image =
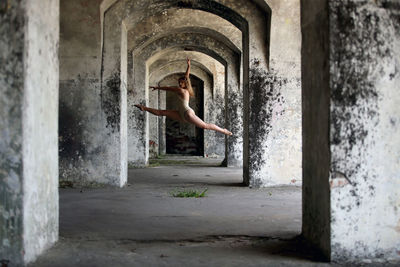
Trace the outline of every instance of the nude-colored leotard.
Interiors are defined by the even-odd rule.
[[[183,121],[187,122],[187,120],[185,118],[185,114],[188,110],[192,110],[189,105],[189,101],[182,98],[178,96],[179,100],[180,100],[177,109],[178,107],[178,111]]]

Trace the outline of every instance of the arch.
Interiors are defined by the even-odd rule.
[[[186,60],[184,60],[189,54],[193,61],[198,60],[205,64],[209,73],[206,72],[202,75],[196,75],[200,78],[204,81],[204,120],[215,123],[219,125],[224,125],[224,118],[225,108],[218,107],[225,102],[225,72],[224,67],[214,59],[204,54],[197,52],[189,52],[185,51],[175,52],[175,51],[166,54],[149,67],[149,73],[154,71],[155,66],[161,66],[170,62],[181,62],[180,67],[175,70],[171,69],[171,73],[180,72],[186,68]],[[204,155],[216,155],[225,156],[225,141],[223,137],[212,131],[204,131]],[[153,85],[156,79],[164,78],[162,77],[154,78],[149,74],[149,84]],[[159,146],[161,153],[163,146],[162,134],[159,140]],[[196,73],[192,63],[192,69],[191,73],[195,75],[199,73]],[[158,129],[162,129],[163,125],[161,122]],[[166,107],[161,105],[160,108],[164,108]],[[205,77],[209,75],[209,79]],[[163,101],[160,98],[160,103]]]
[[[232,95],[236,97],[240,97],[240,81],[239,77],[240,71],[240,56],[223,43],[207,35],[188,33],[179,33],[159,38],[138,53],[134,55],[133,66],[135,74],[135,79],[131,78],[128,82],[128,88],[131,93],[135,91],[133,98],[129,97],[128,105],[130,108],[129,102],[133,100],[136,102],[142,98],[147,98],[148,93],[144,92],[138,92],[133,89],[137,88],[147,88],[144,78],[148,72],[148,66],[161,57],[165,53],[169,52],[171,49],[180,50],[188,48],[205,53],[209,55],[222,63],[228,69],[225,73],[226,89]],[[227,154],[228,164],[241,164],[242,158],[242,128],[233,129],[237,132],[235,138],[230,138],[227,144],[228,149],[225,150]],[[135,118],[135,114],[129,114],[128,118],[134,118],[129,123],[129,129],[132,129],[129,135],[132,139],[140,135],[142,139],[146,140],[147,133],[141,131],[133,127],[145,118]],[[137,152],[135,155],[129,154],[129,161],[146,162],[146,153],[139,160]],[[241,121],[241,108],[227,115],[235,120]],[[133,145],[139,143],[130,139],[130,151],[146,151],[147,148],[136,149]],[[227,97],[228,93],[225,93],[225,106],[228,101]],[[146,66],[142,63],[146,61]]]
[[[150,37],[143,42],[143,44],[137,47],[133,47],[132,44],[128,46],[128,49],[134,51],[139,51],[150,44],[158,39],[174,34],[181,33],[187,33],[194,34],[196,33],[202,35],[206,35],[213,38],[218,41],[225,44],[228,48],[236,53],[241,53],[241,50],[228,38],[224,35],[219,32],[212,29],[200,27],[179,27]],[[127,42],[131,43],[129,38]]]
[[[177,60],[175,61],[171,61],[165,64],[159,65],[155,61],[149,68],[149,79],[153,76],[160,76],[159,81],[166,77],[172,74],[176,74],[181,73],[186,67],[186,60]],[[195,61],[191,60],[191,74],[204,81],[209,81],[209,87],[212,93],[213,81],[213,74],[206,68],[201,64],[200,64]],[[158,67],[154,67],[155,64]]]
[[[240,50],[242,45],[242,34],[240,30],[232,24],[224,19],[214,14],[196,9],[184,9],[172,8],[147,17],[142,20],[135,23],[132,23],[129,19],[125,19],[124,22],[128,32],[128,39],[131,40],[131,47],[143,47],[145,42],[154,36],[169,32],[174,29],[182,27],[193,28],[206,28],[217,32],[221,35],[224,36]]]
[[[200,52],[194,51],[188,51],[172,50],[167,53],[164,53],[162,57],[155,62],[161,62],[158,64],[166,64],[166,62],[180,60],[184,59],[188,57],[202,65],[206,69],[212,74],[214,83],[213,90],[213,99],[216,95],[216,91],[220,90],[224,90],[225,80],[225,67],[219,62],[210,56]],[[152,64],[149,68],[150,74],[152,71]]]

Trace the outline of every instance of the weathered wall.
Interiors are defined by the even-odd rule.
[[[33,261],[42,252],[54,243],[58,238],[58,127],[57,123],[58,111],[58,78],[59,2],[54,0],[45,1],[31,1],[21,5],[19,1],[13,1],[6,12],[0,15],[1,23],[1,31],[6,30],[1,36],[2,48],[1,52],[2,62],[8,62],[0,67],[0,74],[2,113],[1,127],[2,153],[7,156],[1,165],[1,190],[3,198],[0,205],[1,213],[1,229],[0,258],[11,261],[12,266]]]
[[[400,189],[400,164],[399,160],[400,150],[400,106],[400,30],[400,2],[393,0],[378,1],[330,0],[329,4],[330,28],[330,69],[331,105],[330,109],[331,190],[331,238],[332,260],[360,260],[364,258],[400,259]],[[338,186],[337,179],[343,182]]]
[[[265,2],[271,10],[270,30],[264,26],[269,24],[267,18],[261,21],[261,17],[266,17],[261,8],[251,14],[249,10],[243,9],[244,16],[249,20],[250,45],[257,49],[250,49],[250,65],[249,110],[244,112],[249,114],[249,151],[250,185],[256,187],[283,184],[301,184],[301,108],[300,53],[301,42],[300,29],[300,1],[289,1],[267,0],[257,2]],[[265,42],[269,37],[269,48]]]
[[[94,134],[99,132],[98,122],[101,118],[99,117],[100,103],[99,91],[100,67],[100,17],[98,7],[99,3],[92,1],[74,0],[70,1],[61,1],[60,6],[60,103],[59,111],[60,159],[60,179],[73,180],[77,181],[91,179],[90,175],[101,173],[96,171],[96,164],[90,159],[92,155],[99,152],[99,144],[94,143],[99,140]]]
[[[59,0],[38,0],[26,2],[27,19],[25,41],[24,68],[25,79],[24,86],[23,131],[23,173],[24,211],[23,215],[24,235],[24,257],[26,263],[35,259],[37,255],[54,243],[58,238],[58,167],[58,97],[59,75],[58,45],[59,41]]]
[[[157,117],[159,116],[151,115],[149,114],[148,120],[149,128],[149,158],[152,158],[156,157],[159,153],[159,121],[161,118]],[[149,92],[149,104],[148,106],[152,108],[159,109],[159,91],[155,91],[151,90]],[[148,84],[153,85],[153,82]]]
[[[159,149],[158,154],[161,155],[165,155],[166,153],[166,130],[165,128],[166,118],[164,117],[160,118],[159,117],[158,138],[158,142],[159,140],[158,147]],[[158,107],[161,109],[166,109],[166,92],[164,91],[159,91],[158,98]]]
[[[0,259],[7,259],[17,264],[23,262],[23,176],[23,160],[22,145],[23,141],[22,130],[22,112],[24,89],[24,67],[23,60],[25,31],[24,33],[25,15],[25,5],[21,3],[23,1],[14,1],[6,11],[0,10],[0,60],[2,63],[0,65],[0,150],[1,154],[0,163],[0,193],[1,197],[0,206]]]
[[[60,179],[71,180],[78,184],[92,182],[107,183],[120,186],[124,184],[126,179],[126,166],[121,163],[124,151],[124,142],[114,143],[114,139],[123,140],[125,132],[118,129],[113,131],[113,118],[106,116],[104,110],[112,109],[106,97],[101,94],[100,86],[101,63],[100,0],[93,1],[83,0],[72,0],[70,1],[61,1],[60,14],[60,114],[59,119],[60,133]],[[117,108],[124,99],[118,96],[114,103]],[[124,112],[117,113],[123,117]],[[110,85],[116,84],[111,81]]]
[[[304,155],[303,160],[304,172],[303,201],[303,234],[323,251],[326,256],[334,261],[351,261],[360,262],[366,259],[375,261],[399,260],[400,235],[399,226],[400,217],[399,206],[399,163],[398,158],[400,147],[398,122],[400,115],[398,104],[400,100],[399,80],[400,52],[400,37],[399,30],[400,6],[397,1],[344,1],[330,0],[311,3],[307,1],[302,1],[303,57],[303,111]]]

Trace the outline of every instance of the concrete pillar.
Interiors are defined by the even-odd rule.
[[[353,0],[341,1],[334,0],[326,1],[302,1],[302,23],[303,45],[302,57],[303,97],[303,174],[304,178],[303,195],[303,234],[329,258],[334,261],[361,262],[365,259],[381,261],[399,260],[400,234],[400,212],[399,169],[400,139],[395,137],[400,136],[400,109],[398,105],[400,98],[400,76],[397,69],[400,64],[400,39],[398,19],[400,12],[400,7],[396,1],[357,1]]]
[[[245,16],[248,22],[243,31],[243,63],[244,113],[245,124],[244,141],[244,182],[254,187],[261,187],[287,184],[301,184],[301,110],[300,47],[301,43],[299,19],[300,6],[299,1],[257,1],[258,5],[251,14]]]
[[[166,153],[166,119],[165,117],[161,117],[159,118],[158,119],[158,124],[159,144],[159,155],[165,155]],[[165,110],[166,108],[166,92],[164,91],[158,91],[158,98],[159,104],[158,102],[159,109]]]
[[[128,148],[128,161],[130,166],[144,166],[148,163],[149,153],[149,124],[147,123],[149,119],[149,115],[147,112],[143,112],[133,105],[138,104],[149,106],[149,101],[148,74],[148,68],[146,65],[145,61],[139,61],[133,53],[129,53],[133,56],[133,68],[128,70],[130,73],[128,85],[129,88],[128,93]]]
[[[157,116],[150,115],[152,116],[149,116],[149,157],[151,158],[157,156],[159,152],[159,125],[158,120],[161,119]],[[149,107],[157,109],[159,109],[158,105],[159,101],[158,99],[159,93],[158,91],[154,91],[150,90],[149,93]]]
[[[118,40],[118,43],[105,42],[103,46],[103,51],[112,50],[120,56],[118,58],[108,57],[106,52],[102,59],[101,100],[101,104],[102,122],[101,129],[96,138],[99,142],[98,152],[94,157],[97,162],[99,158],[104,164],[98,167],[101,169],[100,176],[96,181],[121,187],[125,185],[127,181],[127,122],[127,78],[128,59],[127,48],[126,29],[123,24],[119,24],[118,28],[106,32],[103,38]],[[104,21],[118,19],[113,17],[106,17]]]
[[[0,62],[0,143],[2,157],[0,164],[0,259],[8,261],[11,266],[23,265],[34,260],[38,255],[58,240],[58,96],[58,82],[59,72],[58,51],[59,29],[59,2],[55,0],[16,1],[8,1],[8,5],[0,5]]]

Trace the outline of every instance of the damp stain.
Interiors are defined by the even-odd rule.
[[[331,68],[331,125],[332,129],[331,144],[340,150],[343,156],[333,161],[333,168],[341,169],[345,166],[347,176],[351,181],[356,174],[366,172],[363,161],[369,148],[372,144],[370,140],[374,134],[376,127],[380,122],[378,105],[381,97],[375,81],[388,74],[387,69],[392,62],[393,55],[391,30],[387,30],[391,27],[390,20],[385,20],[378,11],[372,13],[369,6],[365,2],[343,1],[334,1],[330,4],[332,25],[336,25],[332,30],[331,36],[335,36],[338,38],[331,38],[331,59],[334,63]],[[368,180],[372,174],[363,175],[364,180]],[[352,161],[346,161],[345,158],[352,158]]]
[[[107,123],[107,128],[110,128],[112,132],[119,131],[120,113],[121,113],[119,104],[120,100],[120,92],[121,94],[120,87],[121,85],[120,72],[115,72],[110,78],[105,81],[105,85],[102,88],[102,98],[101,96],[102,104],[102,108],[105,114]]]
[[[282,108],[285,103],[285,98],[282,96],[281,91],[282,87],[288,83],[288,80],[277,75],[275,71],[272,70],[268,72],[264,69],[258,66],[256,60],[251,61],[250,74],[250,85],[249,89],[250,99],[250,107],[249,139],[251,140],[249,150],[250,148],[250,164],[249,166],[252,171],[258,172],[265,163],[264,154],[266,149],[265,144],[269,136],[273,126],[272,123],[273,119],[277,119],[284,114],[285,110]],[[260,187],[262,183],[261,179],[256,178],[251,182],[253,187]]]

